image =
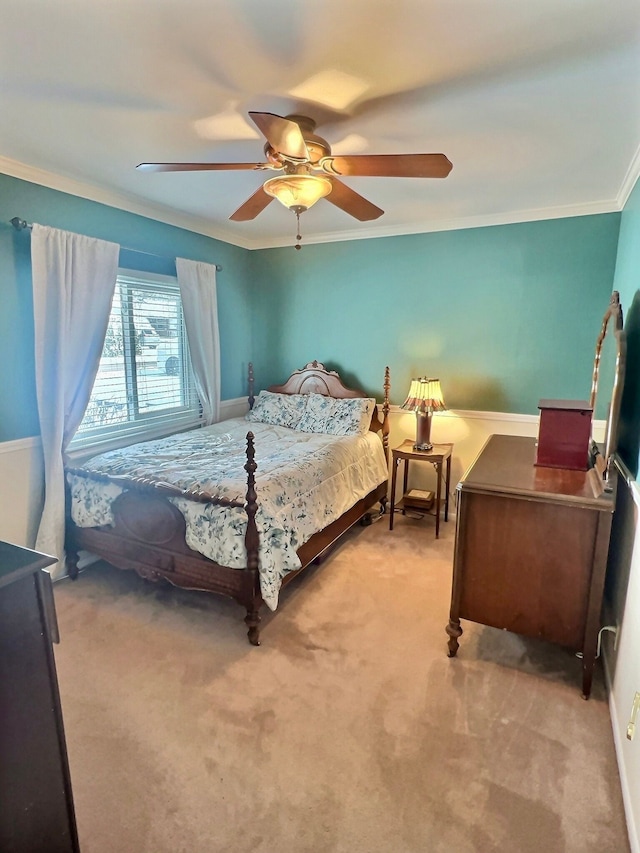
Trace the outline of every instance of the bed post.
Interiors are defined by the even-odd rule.
[[[254,394],[254,377],[253,366],[252,362],[248,362],[248,397],[249,409],[252,411],[255,399]]]
[[[247,474],[247,482],[246,503],[247,525],[245,537],[245,543],[247,563],[246,571],[251,573],[252,590],[250,599],[245,604],[247,613],[244,620],[249,629],[248,636],[250,643],[254,645],[260,645],[259,634],[259,624],[261,620],[259,614],[261,599],[259,591],[259,563],[258,559],[259,541],[259,536],[256,523],[257,499],[255,487],[255,471],[257,467],[255,460],[254,436],[253,432],[247,432],[247,461],[244,467]]]
[[[384,390],[384,396],[382,409],[383,413],[382,432],[382,439],[384,452],[388,471],[390,462],[389,455],[389,439],[390,427],[389,423],[390,401],[390,369],[388,365],[385,367],[383,388]],[[386,494],[380,499],[380,515],[385,515],[388,499]]]
[[[64,473],[65,513],[65,526],[64,559],[66,570],[68,575],[71,580],[75,580],[78,578],[79,570],[78,566],[79,556],[77,548],[71,544],[69,533],[72,527],[71,508],[72,504],[70,483],[69,483],[65,466]]]
[[[390,384],[390,370],[389,366],[386,366],[384,376],[384,382],[383,386],[384,390],[383,415],[382,440],[386,458],[388,465],[389,453],[389,434],[390,430],[389,423],[389,418],[390,404],[389,400]]]

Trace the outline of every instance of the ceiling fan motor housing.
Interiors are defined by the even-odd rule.
[[[287,115],[286,120],[291,121],[298,125],[307,150],[307,156],[300,158],[286,154],[276,150],[267,142],[264,148],[267,159],[275,165],[283,166],[287,163],[306,163],[316,166],[322,158],[329,156],[332,152],[329,143],[323,138],[314,133],[316,122],[308,117],[297,115]]]

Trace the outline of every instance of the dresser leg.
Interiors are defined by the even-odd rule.
[[[589,660],[583,659],[583,671],[582,694],[582,699],[588,700],[590,696],[593,678],[593,673],[595,662],[595,657]]]
[[[449,637],[448,646],[448,657],[455,657],[459,647],[458,638],[464,633],[459,619],[451,618],[445,630]]]

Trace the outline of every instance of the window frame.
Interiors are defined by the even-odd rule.
[[[190,357],[180,290],[177,277],[120,267],[118,273],[115,288],[121,288],[122,305],[127,304],[127,311],[123,310],[123,326],[122,331],[125,380],[127,403],[127,420],[121,423],[98,426],[77,431],[69,445],[69,456],[86,455],[86,451],[99,452],[202,426],[202,411],[196,390],[194,376]],[[133,288],[151,293],[165,293],[179,296],[179,334],[181,383],[180,388],[184,401],[180,407],[174,406],[151,413],[139,411],[139,391],[135,347],[135,325],[131,292]]]

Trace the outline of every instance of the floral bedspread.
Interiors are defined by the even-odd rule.
[[[85,462],[83,468],[116,476],[152,476],[183,488],[197,488],[228,499],[244,501],[246,490],[246,433],[250,430],[255,434],[257,511],[256,520],[260,537],[259,561],[262,597],[272,610],[276,609],[282,576],[301,566],[296,551],[312,535],[339,517],[356,502],[387,478],[387,468],[380,438],[371,432],[363,436],[337,436],[299,432],[290,428],[251,422],[237,418],[204,428],[104,453]],[[238,569],[245,566],[245,545],[246,515],[243,509],[204,504],[182,498],[169,498],[186,519],[186,539],[188,546],[222,565]],[[71,488],[73,521],[82,528],[112,524],[111,503],[123,491],[118,485],[101,483],[75,475],[68,475]]]

